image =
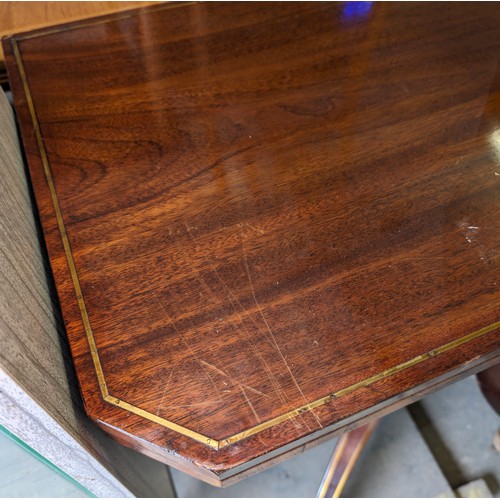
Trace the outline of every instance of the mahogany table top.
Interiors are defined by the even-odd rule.
[[[343,3],[227,3],[167,4],[8,37],[3,44],[31,178],[87,414],[118,440],[214,484],[227,484],[338,433],[406,404],[437,387],[500,361],[500,35],[500,4],[347,2]]]

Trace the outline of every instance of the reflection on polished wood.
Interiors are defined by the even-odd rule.
[[[30,30],[59,23],[73,21],[124,10],[153,4],[158,2],[124,1],[0,1],[0,37],[17,32]],[[6,78],[3,52],[0,46],[0,81]]]
[[[344,3],[207,3],[158,6],[47,32],[42,30],[3,41],[33,185],[85,404],[89,415],[118,440],[214,484],[228,484],[346,429],[399,407],[435,388],[500,361],[499,267],[500,95],[498,4]]]

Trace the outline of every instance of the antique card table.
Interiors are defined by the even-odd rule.
[[[499,3],[171,3],[16,35],[2,41],[33,187],[86,410],[103,429],[123,443],[211,483],[226,484],[409,403],[442,385],[500,362],[500,30]]]

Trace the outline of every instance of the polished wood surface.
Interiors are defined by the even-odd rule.
[[[64,22],[68,22],[130,9],[136,7],[151,5],[158,2],[124,1],[0,1],[0,37],[14,33],[52,25]],[[0,46],[0,82],[6,77],[3,52]]]
[[[435,387],[500,361],[499,265],[500,105],[499,38],[500,8],[497,4],[344,3],[212,3],[168,5],[53,30],[17,35],[3,42],[31,176],[87,413],[118,440],[215,484],[226,484],[337,433],[411,401]]]

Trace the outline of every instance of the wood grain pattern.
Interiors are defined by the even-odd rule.
[[[1,1],[0,6],[0,37],[17,32],[73,21],[110,13],[153,4],[158,2],[124,1]],[[6,76],[3,51],[0,46],[0,83]]]
[[[33,213],[34,208],[24,164],[13,111],[4,94],[0,91],[0,268],[0,423],[55,465],[99,497],[171,497],[173,490],[164,466],[117,444],[90,423],[84,411],[58,305],[38,222]]]
[[[69,26],[49,36],[42,30],[5,39],[4,47],[32,179],[69,338],[88,414],[120,441],[215,484],[224,484],[309,443],[415,398],[437,384],[498,362],[500,356],[498,270],[500,233],[498,227],[500,167],[499,108],[500,81],[498,69],[500,8],[496,5],[287,3],[283,4],[209,3],[148,8],[129,15]]]

